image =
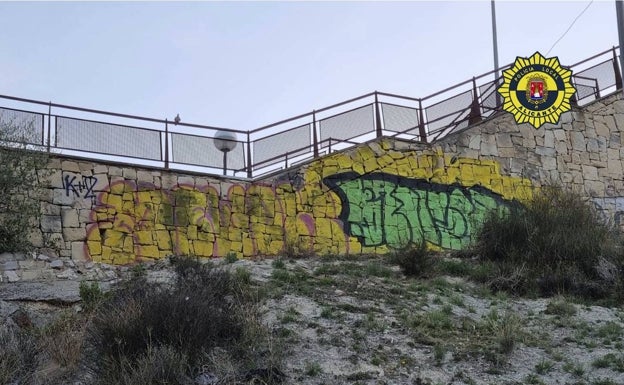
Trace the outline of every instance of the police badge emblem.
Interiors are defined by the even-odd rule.
[[[572,72],[561,67],[557,57],[544,58],[538,51],[529,58],[518,57],[511,68],[503,72],[504,83],[497,91],[504,98],[503,110],[512,113],[517,123],[523,123],[527,122],[537,128],[546,123],[557,123],[562,113],[570,110],[570,99],[576,91],[571,83]]]

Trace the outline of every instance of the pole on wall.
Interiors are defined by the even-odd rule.
[[[497,39],[496,18],[495,5],[495,1],[491,0],[491,9],[492,29],[493,47],[494,69],[494,75],[496,86],[496,90],[498,87],[499,67],[498,48]],[[496,107],[500,106],[500,96],[495,89],[496,101]]]
[[[623,54],[624,44],[624,0],[617,0],[615,1],[617,20],[618,28],[618,32],[620,52],[620,73],[624,75],[624,58]],[[624,94],[624,87],[622,91]]]

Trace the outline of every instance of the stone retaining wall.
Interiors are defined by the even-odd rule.
[[[620,224],[624,205],[624,179],[622,175],[622,150],[624,123],[624,101],[616,94],[563,115],[557,125],[548,124],[537,130],[527,124],[517,125],[510,114],[502,113],[432,144],[422,144],[385,138],[315,160],[276,176],[253,182],[216,177],[192,175],[113,164],[55,158],[50,163],[49,188],[41,203],[42,219],[32,238],[39,250],[35,257],[21,258],[2,257],[0,268],[5,279],[35,279],[35,273],[15,273],[23,266],[38,266],[44,274],[59,275],[61,268],[93,262],[121,265],[143,260],[157,260],[172,254],[189,254],[206,257],[274,255],[288,253],[385,253],[396,247],[423,239],[433,248],[458,249],[468,244],[475,225],[491,209],[502,210],[531,198],[534,188],[550,183],[566,185],[590,197],[606,218]]]

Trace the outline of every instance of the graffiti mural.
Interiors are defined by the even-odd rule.
[[[218,185],[199,188],[187,186],[178,186],[172,189],[159,189],[149,184],[137,184],[127,181],[112,184],[109,190],[98,195],[96,204],[91,213],[91,223],[87,229],[87,252],[94,260],[115,263],[126,263],[138,257],[155,259],[170,255],[196,255],[201,257],[222,256],[233,253],[239,256],[274,255],[282,252],[287,245],[313,249],[320,244],[326,249],[331,250],[333,245],[336,252],[346,252],[345,237],[340,240],[340,224],[337,219],[314,218],[312,213],[304,212],[301,194],[287,184],[274,186],[259,184],[245,185],[233,184],[225,197],[219,197]],[[316,201],[332,214],[340,209],[332,207],[332,203],[317,197]]]
[[[364,246],[372,246],[387,245],[396,249],[423,240],[439,247],[449,249],[459,249],[469,244],[475,226],[482,222],[489,211],[496,209],[505,210],[512,202],[504,200],[501,196],[481,186],[466,188],[457,184],[448,185],[429,182],[423,179],[412,179],[384,173],[369,174],[362,176],[351,172],[338,174],[324,179],[324,183],[340,196],[342,203],[342,210],[340,217],[344,223],[345,232],[349,235],[357,237]]]
[[[131,179],[117,180],[96,193],[86,229],[85,254],[96,262],[122,264],[141,259],[155,259],[174,254],[188,254],[204,257],[224,256],[233,253],[240,257],[280,254],[293,247],[318,254],[374,253],[383,254],[394,248],[425,239],[430,247],[459,249],[468,243],[476,225],[490,209],[505,210],[511,205],[531,198],[532,186],[529,180],[501,175],[498,163],[491,160],[480,160],[446,155],[440,151],[429,153],[413,150],[394,151],[384,140],[375,145],[389,146],[377,154],[367,145],[346,153],[338,153],[316,160],[300,170],[256,183],[220,181],[196,183],[174,183],[170,189]],[[73,194],[72,185],[80,194],[80,188],[70,177],[67,191]],[[187,177],[175,181],[188,181]]]

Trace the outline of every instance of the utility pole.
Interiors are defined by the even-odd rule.
[[[623,0],[616,0],[615,2],[617,19],[618,29],[619,42],[620,56],[620,74],[624,73],[624,57],[623,53],[624,47],[624,4]],[[624,93],[624,86],[622,91]]]
[[[497,38],[496,21],[495,4],[495,0],[491,0],[491,7],[492,29],[493,45],[494,67],[495,87],[496,87],[495,91],[496,99],[496,107],[500,106],[500,96],[497,91],[499,84],[498,85],[499,70],[498,51]],[[623,0],[619,0],[621,4],[622,1]]]

